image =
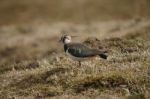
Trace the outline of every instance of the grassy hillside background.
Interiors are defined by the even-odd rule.
[[[0,99],[44,99],[50,99],[48,98],[57,99],[77,99],[81,98],[85,99],[89,99],[93,98],[98,99],[150,99],[150,31],[150,0],[71,0],[0,0]],[[83,62],[81,67],[78,66],[76,62],[68,58],[63,51],[63,45],[58,42],[60,36],[65,33],[79,37],[73,39],[74,42],[81,42],[90,46],[94,44],[96,48],[107,50],[109,55],[108,60],[103,60],[96,57],[87,61]]]
[[[104,20],[110,20],[114,19],[118,20],[121,19],[125,19],[140,18],[145,17],[149,18],[150,14],[150,10],[149,8],[150,4],[150,0],[122,0],[124,1],[116,0],[89,0],[20,0],[10,0],[12,1],[4,0],[0,0],[0,15],[1,19],[0,20],[0,24],[20,23],[27,23],[29,22],[38,20],[51,22],[62,21],[66,21],[80,23],[85,23],[93,21]]]

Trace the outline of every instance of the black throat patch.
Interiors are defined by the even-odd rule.
[[[64,51],[66,52],[68,48],[67,44],[64,44]]]

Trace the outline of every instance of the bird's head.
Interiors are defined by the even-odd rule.
[[[60,37],[62,38],[58,41],[65,43],[64,44],[72,43],[71,42],[73,37],[77,37],[78,36],[74,36],[66,35],[66,34]]]
[[[60,42],[64,42],[62,43],[67,44],[71,42],[71,36],[67,35],[63,35],[60,40]]]

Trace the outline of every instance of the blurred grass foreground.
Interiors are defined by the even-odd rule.
[[[77,0],[0,0],[0,99],[50,99],[92,99],[150,99],[150,0]],[[98,48],[108,50],[109,57],[106,61],[96,58],[83,62],[82,66],[78,67],[75,62],[68,58],[63,51],[63,45],[57,41],[63,33],[79,36],[79,37],[73,39],[74,42],[81,42],[90,46],[93,44]]]

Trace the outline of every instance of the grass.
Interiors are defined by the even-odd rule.
[[[108,99],[150,99],[150,32],[149,18],[150,12],[149,6],[150,4],[149,0],[125,0],[120,2],[120,0],[92,0],[94,1],[86,0],[66,0],[62,1],[58,0],[12,0],[8,2],[8,0],[0,0],[0,99],[35,99],[39,98],[66,99],[66,98],[73,99],[89,99],[93,98]],[[57,43],[56,38],[57,40],[60,32],[64,33],[67,32],[74,35],[80,35],[79,39],[75,38],[78,41],[82,41],[89,46],[108,51],[108,60],[99,59],[98,57],[89,60],[82,63],[82,66],[78,67],[77,63],[69,59],[63,52],[63,46]]]
[[[22,47],[14,47],[1,49],[0,54],[3,59],[5,60],[1,60],[0,71],[0,98],[65,98],[69,97],[70,98],[98,98],[107,99],[114,98],[123,99],[121,98],[128,99],[148,99],[150,91],[150,66],[149,68],[150,60],[150,45],[149,41],[150,36],[149,34],[150,28],[147,27],[139,31],[132,33],[128,33],[124,36],[119,38],[112,38],[101,40],[97,38],[88,38],[83,42],[89,45],[95,44],[95,46],[101,49],[107,49],[109,56],[108,60],[102,60],[97,58],[84,62],[80,68],[74,61],[70,60],[63,54],[56,50],[49,49],[46,47],[43,48],[46,50],[40,49],[40,47],[24,46],[32,50],[25,52]],[[41,53],[40,54],[37,59],[37,53]],[[12,60],[15,54],[15,61]],[[48,44],[46,39],[45,44]]]

